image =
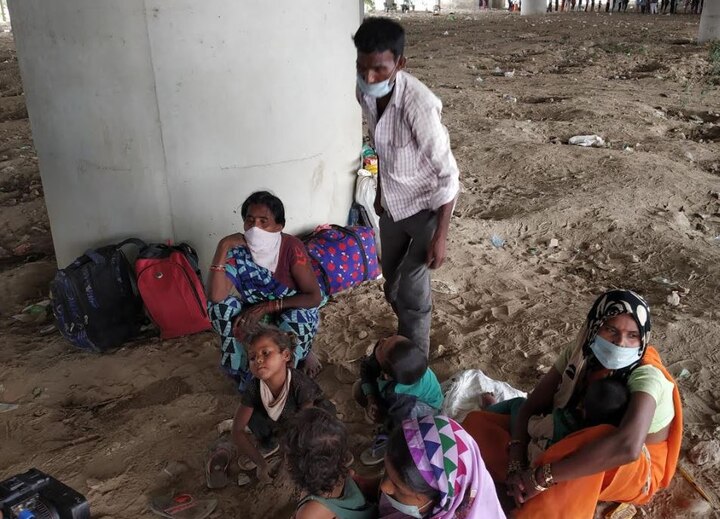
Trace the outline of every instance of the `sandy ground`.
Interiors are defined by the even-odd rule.
[[[435,274],[432,366],[442,380],[463,368],[477,367],[520,388],[529,390],[575,333],[596,294],[613,287],[631,287],[648,297],[654,316],[653,340],[673,374],[688,370],[680,384],[685,404],[685,448],[720,436],[720,381],[718,286],[720,271],[720,89],[712,80],[708,48],[692,44],[699,18],[567,13],[531,18],[497,12],[432,16],[418,13],[402,18],[408,30],[408,70],[427,83],[445,103],[445,119],[462,173],[463,192],[453,218],[447,264]],[[220,499],[215,516],[288,517],[293,492],[283,476],[271,487],[205,491],[201,462],[219,421],[230,416],[238,402],[230,383],[218,372],[216,338],[210,333],[161,343],[157,340],[127,346],[103,357],[73,351],[58,335],[39,336],[40,325],[17,324],[10,317],[26,304],[44,298],[54,267],[48,223],[11,35],[0,36],[0,282],[3,346],[0,350],[0,401],[19,403],[19,409],[0,414],[0,476],[5,477],[35,466],[54,474],[87,495],[95,517],[147,517],[146,497],[155,490],[177,488]],[[371,434],[351,400],[349,387],[358,374],[358,360],[375,338],[391,332],[395,325],[377,282],[338,297],[322,310],[323,324],[315,346],[326,367],[318,380],[349,422],[357,457]],[[641,513],[648,517],[708,517],[714,514],[685,481],[679,477]],[[682,463],[717,502],[720,495],[718,464],[694,465],[684,455]],[[570,136],[596,132],[609,143],[603,149],[586,149],[564,144]],[[513,77],[493,77],[495,67],[515,73]],[[680,304],[672,307],[666,299],[677,290]],[[505,241],[499,249],[490,242],[494,234]]]

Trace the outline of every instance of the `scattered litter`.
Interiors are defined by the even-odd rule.
[[[633,504],[627,503],[621,503],[616,506],[609,509],[604,515],[604,519],[631,519],[637,515],[637,510]]]
[[[444,31],[443,34],[444,36],[448,36],[449,35],[449,31]]]
[[[623,144],[623,150],[626,152],[634,152],[634,148],[630,145],[625,144],[624,146]]]
[[[671,296],[670,294],[667,298],[668,305],[669,304],[676,307],[679,306],[680,302],[680,297],[678,291],[672,291]]]
[[[691,162],[695,162],[695,159],[692,153],[688,151],[689,152],[685,152],[684,156]]]
[[[574,145],[585,147],[605,147],[605,142],[603,138],[597,135],[578,135],[570,138],[568,142],[569,144]]]
[[[458,288],[449,283],[438,279],[431,279],[431,287],[432,291],[448,295],[456,295],[458,292]]]
[[[493,69],[492,74],[494,76],[500,76],[500,77],[504,76],[504,74],[503,70],[499,67],[495,67],[495,69]]]
[[[483,78],[479,76],[477,77],[476,77],[475,81],[479,83],[482,83],[483,82]]]
[[[687,471],[683,466],[678,464],[677,470],[680,474],[693,488],[693,489],[709,503],[712,504],[713,502],[707,493],[695,480]]]
[[[35,398],[41,395],[43,390],[39,387],[35,387],[32,392],[33,396]]]
[[[490,239],[492,245],[496,248],[502,248],[505,244],[505,240],[501,237],[495,234],[493,234]]]
[[[664,277],[657,276],[650,279],[653,281],[660,284],[670,287],[676,287],[677,285],[678,284]]]
[[[221,435],[225,433],[228,433],[232,431],[233,419],[231,418],[229,419],[223,420],[222,422],[218,423],[217,427],[217,431],[219,435]]]
[[[631,257],[632,264],[633,263],[639,263],[641,261],[639,257],[635,254],[634,253]]]
[[[24,323],[42,323],[47,321],[50,317],[50,300],[46,299],[38,303],[27,306],[22,310],[20,314],[13,315],[11,319]]]
[[[699,466],[709,464],[715,464],[720,462],[720,442],[717,440],[713,440],[709,441],[701,441],[691,448],[688,452],[688,459],[694,464]]]
[[[361,330],[358,334],[358,338],[362,340],[367,338],[369,334],[368,333],[367,331],[363,330]]]
[[[559,247],[559,240],[555,238],[553,238],[549,241],[548,246],[550,248],[555,248]]]
[[[14,410],[18,408],[18,404],[5,403],[1,402],[0,403],[0,413],[2,413]]]
[[[690,371],[686,368],[683,368],[679,374],[676,378],[677,381],[688,379],[691,375]]]
[[[512,71],[505,71],[503,75],[504,75],[504,77],[510,78],[514,77],[515,72],[514,68]]]
[[[515,103],[517,102],[517,98],[515,96],[508,94],[504,94],[503,96],[503,100],[513,103]]]

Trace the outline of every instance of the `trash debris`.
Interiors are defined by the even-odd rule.
[[[633,263],[638,263],[641,261],[638,255],[634,254],[631,257],[632,264]]]
[[[585,147],[605,147],[605,142],[603,138],[597,135],[578,135],[570,138],[568,142],[569,144],[574,145]]]
[[[555,238],[553,238],[549,241],[548,246],[550,248],[555,248],[559,247],[559,240]]]
[[[0,402],[0,413],[2,413],[14,410],[18,408],[18,404],[15,404]]]
[[[660,284],[670,287],[676,287],[677,285],[678,284],[664,277],[657,276],[650,279],[653,281]]]
[[[616,506],[611,508],[603,515],[604,519],[631,519],[637,515],[637,510],[633,504],[627,503],[621,503]]]
[[[482,83],[483,82],[483,78],[479,76],[477,77],[476,77],[475,81],[479,83]]]
[[[680,302],[680,297],[678,291],[672,291],[671,296],[670,294],[667,298],[668,305],[669,304],[676,307],[679,306]]]
[[[32,392],[33,396],[35,398],[41,395],[43,390],[39,387],[35,387]]]
[[[367,331],[363,330],[361,330],[358,334],[358,338],[361,340],[366,339],[368,336],[369,335]]]
[[[707,493],[695,480],[687,471],[682,465],[678,465],[677,470],[680,474],[696,491],[700,495],[704,498],[707,502],[712,504],[713,502]]]
[[[708,441],[701,441],[691,448],[688,452],[688,459],[694,464],[699,466],[709,464],[715,464],[720,462],[720,442],[717,440],[712,440]]]
[[[493,234],[490,239],[492,245],[496,248],[502,248],[505,244],[505,240],[501,237],[495,234]]]
[[[503,96],[503,100],[513,103],[515,103],[517,102],[517,98],[515,96],[508,94],[504,94]]]
[[[444,31],[443,34],[444,36],[448,36],[449,35],[449,31]]]
[[[33,304],[26,307],[18,314],[12,316],[12,319],[24,323],[43,323],[50,319],[51,313],[50,300],[46,299],[38,303]]]
[[[505,75],[504,74],[503,70],[499,67],[495,67],[495,69],[493,69],[492,74],[493,76],[497,76],[501,77]]]
[[[676,378],[676,381],[680,381],[683,380],[688,379],[691,375],[690,371],[686,368],[682,368],[681,372],[680,372]]]
[[[503,75],[504,75],[504,77],[510,78],[514,77],[515,71],[515,69],[511,70],[513,71],[505,71]]]

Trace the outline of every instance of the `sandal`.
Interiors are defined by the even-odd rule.
[[[209,489],[218,489],[226,487],[229,482],[227,471],[229,465],[235,453],[235,449],[233,445],[227,442],[221,442],[215,446],[208,457],[205,468],[206,472],[206,484]]]
[[[238,465],[241,470],[246,471],[250,471],[256,468],[256,463],[246,456],[241,456],[238,460]],[[258,449],[261,455],[266,459],[273,455],[279,451],[279,444],[276,443],[272,446],[268,448],[259,447]]]
[[[363,464],[367,466],[373,466],[383,462],[388,442],[388,435],[381,433],[376,436],[371,446],[364,450],[361,454],[360,459]]]

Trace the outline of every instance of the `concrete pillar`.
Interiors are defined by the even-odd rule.
[[[522,0],[521,7],[521,15],[529,15],[542,14],[546,13],[547,9],[547,0]]]
[[[18,56],[59,266],[64,266],[88,247],[136,236],[153,241],[188,241],[197,247],[204,265],[208,264],[218,238],[241,229],[240,205],[250,192],[269,188],[285,202],[288,232],[301,232],[325,222],[345,223],[352,196],[361,142],[361,116],[355,97],[355,50],[350,37],[360,24],[357,0],[295,0],[287,3],[256,0],[13,0],[9,1]]]
[[[703,43],[714,40],[720,40],[720,0],[705,0],[699,28],[698,43]]]

